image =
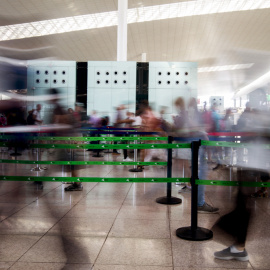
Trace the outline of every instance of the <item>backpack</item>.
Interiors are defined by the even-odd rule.
[[[33,116],[33,112],[35,111],[31,111],[31,113],[30,111],[27,117],[27,121],[26,119],[27,122],[27,125],[34,125],[35,124],[35,120]]]

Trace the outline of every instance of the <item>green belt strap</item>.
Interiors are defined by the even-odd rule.
[[[33,148],[44,148],[65,149],[164,149],[185,148],[190,148],[192,144],[188,143],[184,143],[186,144],[119,144],[115,145],[111,144],[80,144],[32,144],[28,147]],[[1,142],[0,146],[4,147],[13,146],[7,142]]]
[[[270,187],[270,182],[256,182],[238,181],[230,181],[212,180],[196,180],[196,184],[199,185],[207,185],[224,186],[235,186],[252,187]]]
[[[212,141],[208,141],[202,140],[201,143],[201,145],[210,146],[228,147],[246,148],[259,147],[262,149],[270,149],[270,145],[266,144],[262,144],[258,145],[257,146],[251,143],[240,143],[230,142]]]
[[[51,165],[49,164],[56,165],[165,165],[166,167],[167,163],[168,162],[129,162],[125,161],[121,162],[107,161],[39,161],[19,160],[10,160],[2,159],[4,160],[0,160],[0,163],[4,163],[21,164],[46,164]]]
[[[113,178],[91,177],[49,177],[29,176],[0,176],[0,180],[9,181],[35,181],[56,182],[114,182],[118,183],[123,182],[154,182],[163,183],[170,182],[168,183],[183,182],[190,182],[190,178]]]

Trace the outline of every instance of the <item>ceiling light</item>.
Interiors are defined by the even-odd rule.
[[[243,69],[247,69],[251,68],[254,64],[255,63],[250,63],[248,64],[244,64],[228,65],[220,66],[206,67],[198,68],[198,72],[200,73],[205,72],[210,72],[225,71],[236,70]]]
[[[266,85],[270,82],[270,71],[255,80],[251,83],[244,87],[239,89],[235,95],[235,97],[239,97],[245,95],[258,88],[262,87]]]
[[[127,19],[127,23],[134,23],[183,17],[223,13],[230,12],[244,11],[270,8],[270,1],[260,0],[198,0],[192,1],[182,2],[160,5],[141,7],[130,9],[128,10]],[[114,26],[118,24],[118,11],[112,11],[110,12],[98,13],[78,16],[54,19],[13,25],[0,26],[0,41],[7,40],[27,38],[76,31],[91,29]]]

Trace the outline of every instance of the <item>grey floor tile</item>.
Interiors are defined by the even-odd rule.
[[[15,263],[13,262],[0,262],[0,270],[5,270],[10,269],[10,267]]]
[[[51,229],[50,230],[47,235],[57,235],[80,236],[98,236],[98,237],[102,236],[106,237],[113,224],[114,220],[115,219],[105,219],[107,218],[101,219],[93,218],[89,217],[85,218],[75,217],[77,218],[64,218],[59,222]]]
[[[86,207],[85,205],[79,204],[81,205],[76,205],[76,206],[72,208],[72,210],[68,212],[68,213],[65,217],[69,218],[72,217],[77,217],[88,218],[90,217],[94,219],[94,218],[101,219],[99,218],[113,219],[116,217],[119,211],[119,207],[109,207],[111,206],[103,207]]]
[[[169,239],[145,239],[123,238],[108,238],[105,243],[98,258],[96,263],[102,265],[119,265],[123,264],[130,265],[140,265],[163,266],[172,266],[171,244]]]
[[[199,267],[175,267],[174,270],[227,270],[232,268],[227,268],[225,265],[224,268],[219,268],[221,267],[216,268],[215,266],[215,268],[209,267],[206,268],[198,266]],[[244,268],[233,268],[233,270],[251,269],[249,265],[247,269],[246,267]]]
[[[62,270],[63,268],[67,270],[87,270],[91,269],[92,265],[90,264],[75,264],[55,263],[39,263],[17,262],[9,269],[12,270],[26,270],[24,269],[31,270]]]
[[[71,210],[72,206],[70,205],[60,205],[44,204],[40,204],[36,202],[35,202],[25,207],[16,213],[13,217],[63,217],[67,212]]]
[[[153,206],[123,206],[120,211],[117,217],[117,219],[161,219],[163,220],[167,218],[167,210],[166,206],[157,204],[152,207]]]
[[[93,269],[94,270],[175,270],[171,267],[153,266],[139,266],[121,265],[95,265]]]
[[[103,244],[106,238],[102,237],[89,237],[55,236],[45,236],[26,253],[23,256],[20,260],[20,262],[53,262],[82,263],[93,264],[98,255]]]
[[[33,217],[9,217],[0,223],[0,234],[10,234],[31,235],[42,235],[46,233],[58,220],[57,220],[53,218]]]
[[[4,262],[17,261],[24,253],[28,251],[31,246],[35,244],[40,238],[39,236],[25,235],[0,235],[0,265],[4,263]]]
[[[119,237],[126,238],[124,237],[137,238],[144,238],[149,239],[147,238],[153,239],[162,238],[170,238],[169,226],[169,222],[166,220],[156,220],[150,219],[146,220],[124,219],[117,219],[114,224],[111,230],[110,235],[112,237]]]

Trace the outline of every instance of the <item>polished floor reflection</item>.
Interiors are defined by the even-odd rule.
[[[268,226],[270,219],[270,207],[269,198],[250,198],[250,205],[255,213],[251,223],[246,247],[249,253],[250,262],[224,261],[214,259],[213,253],[231,244],[231,239],[219,232],[214,232],[214,239],[202,242],[193,242],[182,240],[175,235],[176,229],[190,225],[191,205],[191,194],[187,192],[179,194],[178,190],[183,186],[172,184],[172,195],[182,199],[182,204],[174,205],[163,205],[156,203],[155,199],[166,195],[166,184],[152,183],[85,183],[83,191],[71,192],[64,192],[65,183],[58,183],[46,182],[42,191],[33,182],[1,182],[0,193],[0,269],[49,269],[56,270],[61,269],[128,270],[192,270],[259,269],[270,269],[269,244],[269,235]],[[199,226],[210,229],[220,216],[229,211],[233,206],[233,202],[237,192],[234,187],[208,186],[206,190],[206,202],[221,209],[219,214],[198,214],[198,220]],[[150,167],[139,173],[132,173],[127,170],[133,166],[86,166],[80,170],[80,176],[115,177],[166,177],[166,168],[158,167]],[[33,165],[1,164],[1,174],[6,175],[39,176],[70,176],[69,168],[63,166],[49,165],[47,170],[40,172],[32,172]],[[209,171],[208,179],[237,180],[237,168],[221,166],[218,170],[212,171],[213,165],[209,165]],[[123,155],[103,154],[104,158],[93,158],[90,152],[82,151],[77,153],[78,160],[98,160],[119,161],[123,159]],[[189,166],[184,167],[180,160],[173,160],[173,177],[189,177]],[[36,154],[27,150],[16,159],[24,159],[35,160]],[[54,160],[59,156],[46,150],[41,155],[42,160]],[[8,151],[0,153],[1,159],[12,159]],[[258,179],[258,173],[250,172],[249,178]],[[249,189],[247,195],[255,190]]]

